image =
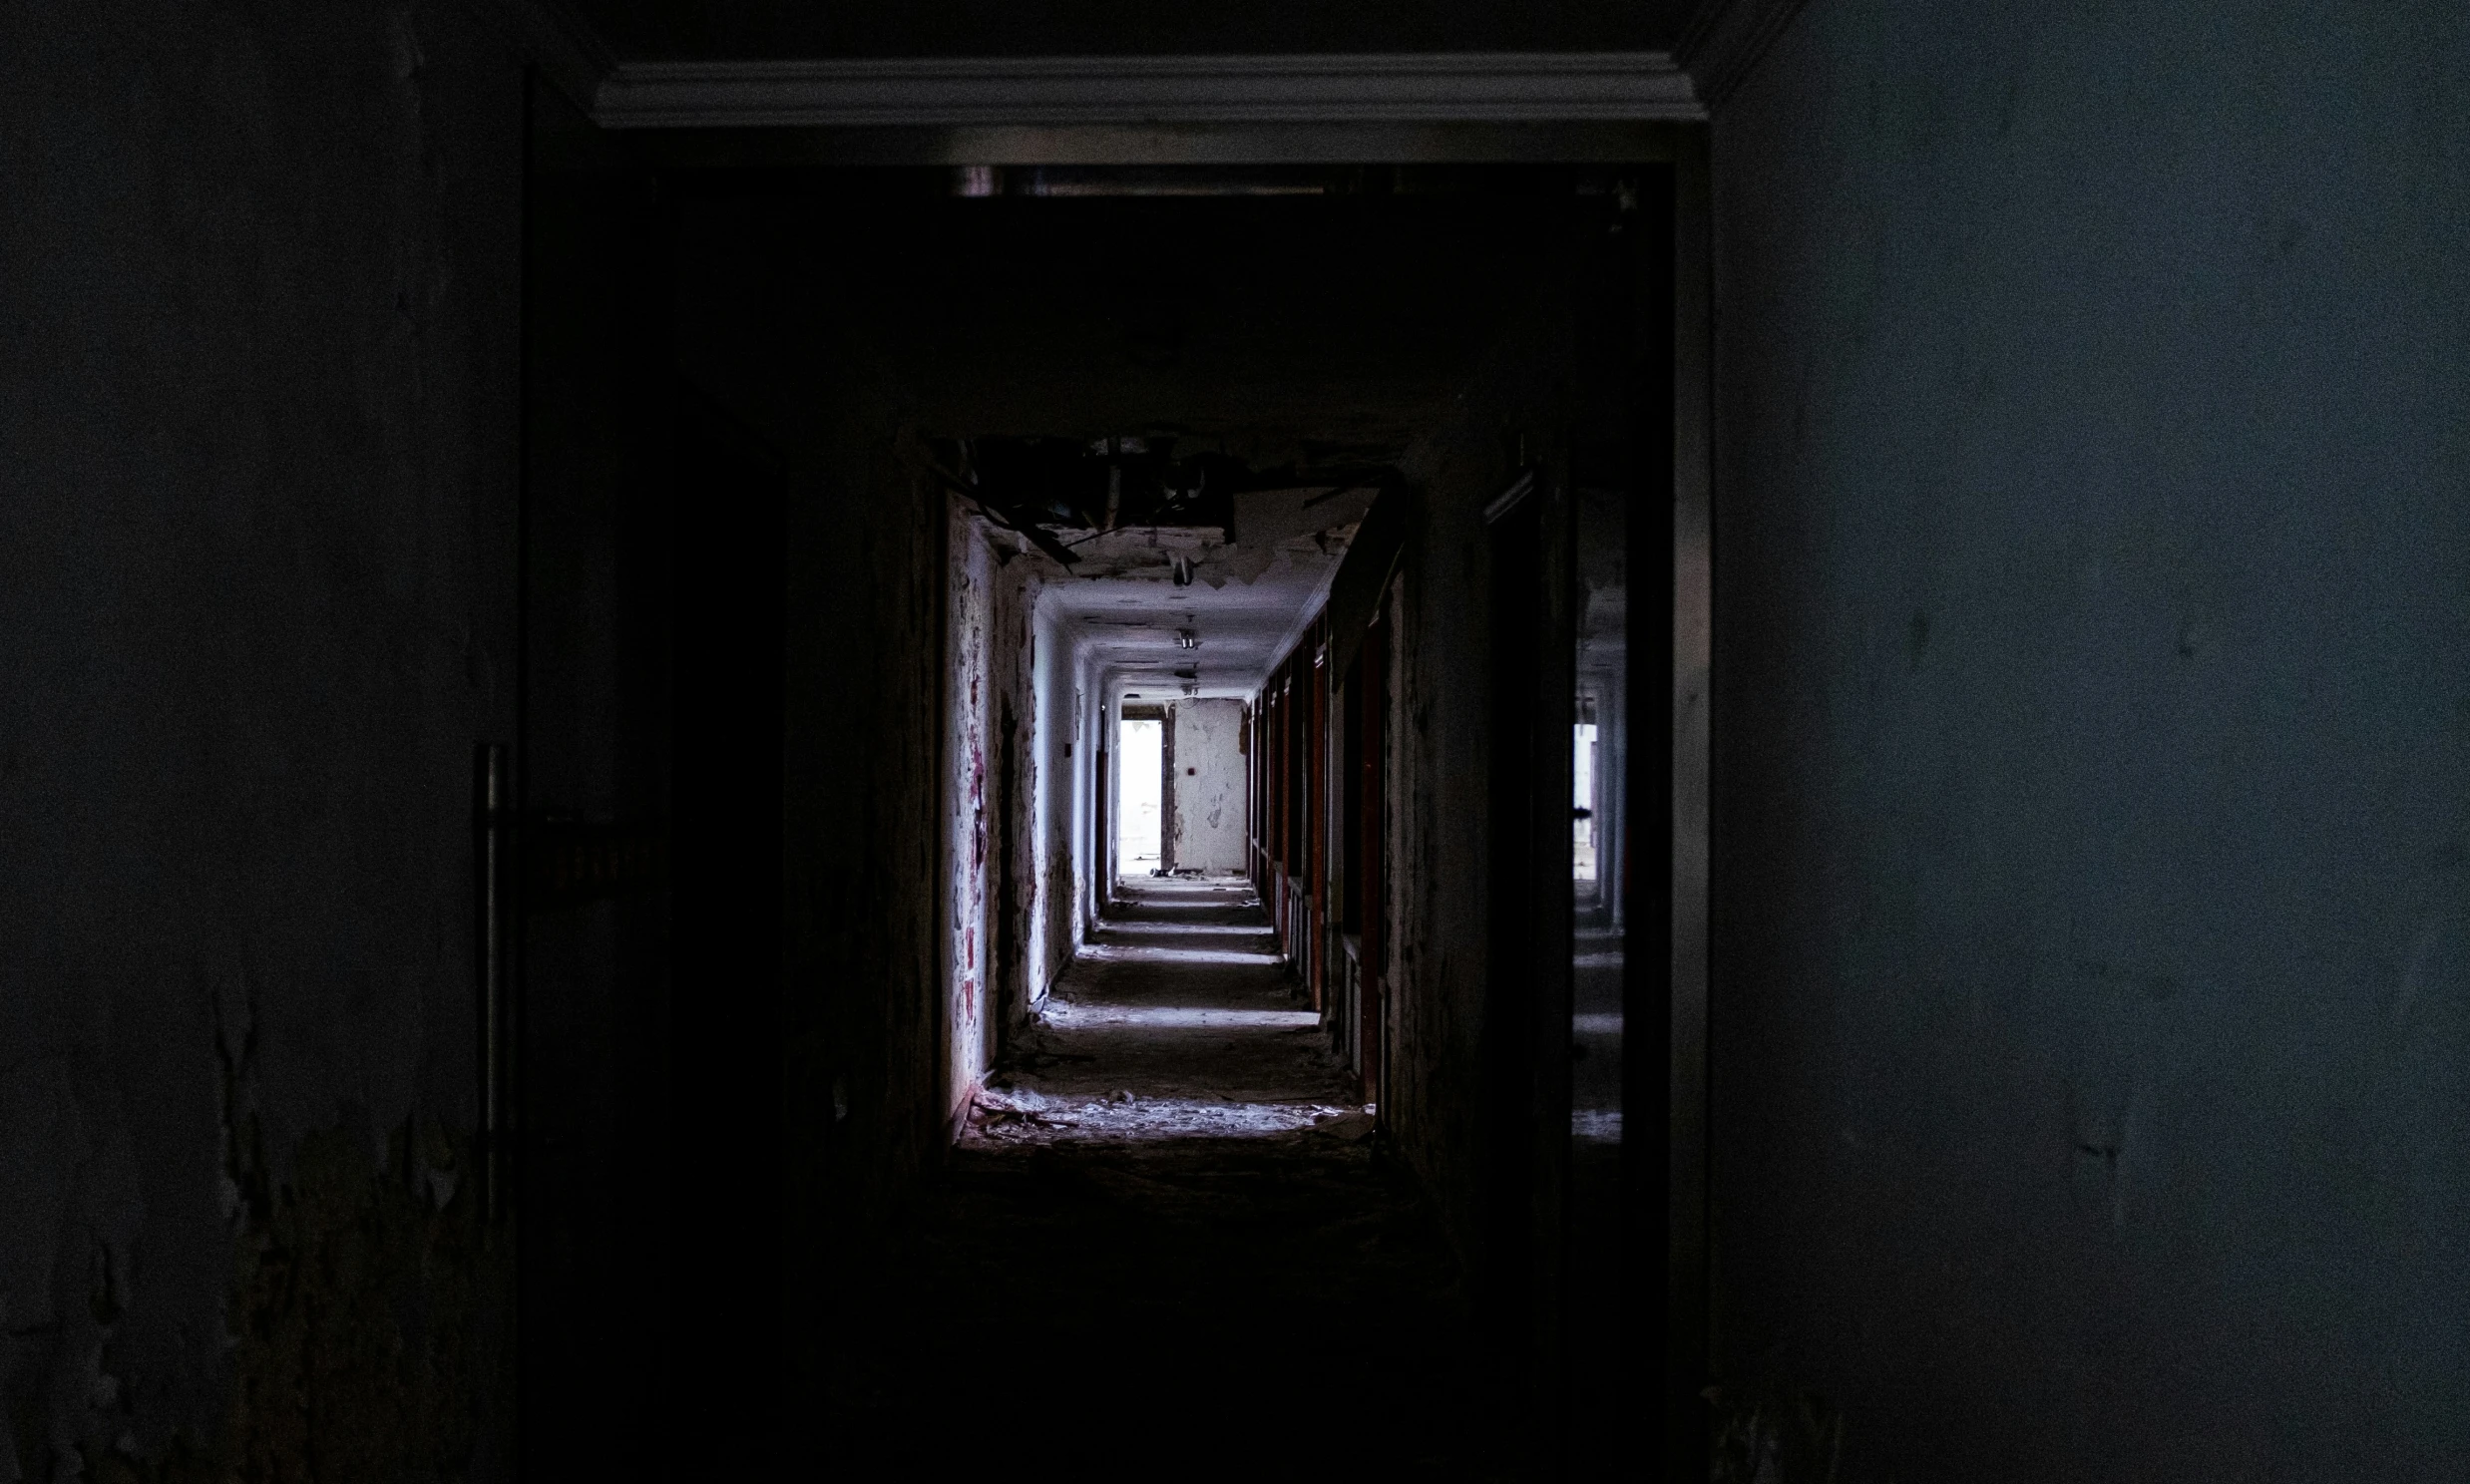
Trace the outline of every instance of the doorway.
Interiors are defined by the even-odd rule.
[[[1160,707],[1125,706],[1118,726],[1114,813],[1117,831],[1116,854],[1118,879],[1133,880],[1157,876],[1162,868],[1163,827],[1164,721]]]
[[[1457,1202],[1503,1274],[1487,1315],[1522,1366],[1520,1399],[1574,1463],[1682,1443],[1694,1418],[1698,1248],[1695,1188],[1693,959],[1678,939],[1680,828],[1651,811],[1695,775],[1651,734],[1624,750],[1623,697],[1661,714],[1682,646],[1656,611],[1617,624],[1633,569],[1642,609],[1674,601],[1669,431],[1547,433],[1556,477],[1480,536],[1478,473],[1417,495],[1414,556],[1400,559],[1376,676],[1311,602],[1352,538],[1276,525],[1290,505],[1312,519],[1401,457],[1390,445],[1308,443],[1240,458],[1188,431],[1166,452],[1167,413],[1126,392],[1087,412],[1032,376],[989,377],[913,439],[852,447],[783,419],[763,425],[822,499],[791,501],[782,612],[792,724],[778,723],[784,843],[746,857],[788,861],[782,935],[825,995],[779,1004],[790,1073],[763,1092],[814,1115],[766,1112],[785,1149],[783,1210],[762,1220],[800,1254],[840,1211],[879,1215],[974,1130],[990,1192],[1011,1190],[1002,1146],[1089,1134],[1076,1157],[1111,1179],[1116,1136],[1261,1131],[1308,1140],[1304,1173],[1398,1155],[1461,1189],[1481,1169],[1493,1200]],[[744,350],[780,339],[739,293],[767,265],[797,282],[846,280],[810,270],[798,211],[719,181],[687,236],[690,347],[735,408],[777,408],[779,369]],[[952,280],[1039,243],[1122,240],[1154,205],[929,202],[876,224],[939,218],[902,243],[950,244]],[[1210,772],[1162,700],[1228,709],[1240,788],[1218,815],[1252,884],[1165,879],[1188,864],[1178,822]],[[1163,285],[1141,302],[1186,306],[1188,325],[1157,312],[1073,363],[1140,368],[1136,392],[1176,355],[1180,387],[1262,338],[1213,329],[1214,297]],[[1002,965],[1028,954],[1021,1004],[1058,983],[1057,1014],[1015,1063],[941,1057],[963,1021],[938,995],[986,990],[988,950]],[[986,342],[1029,366],[1074,326],[1115,324],[1028,276],[969,312],[1028,323]],[[1279,218],[1344,246],[1363,223],[1466,216],[1499,247],[1536,236],[1494,224],[1543,207],[1488,212],[1395,190],[1319,219],[1284,201]],[[1118,1054],[1181,1038],[1254,1078],[1208,1100],[1168,1093],[1192,1081]],[[878,1329],[845,1325],[815,1367],[941,1342],[947,1332],[896,1305]],[[816,323],[890,362],[950,342],[837,305]],[[1594,375],[1584,413],[1618,430],[1677,392]],[[1003,907],[913,890],[958,850]],[[1648,360],[1662,322],[1607,314],[1607,365]],[[1013,932],[1015,906],[1053,892],[1072,941]],[[1655,1385],[1656,1330],[1669,1328],[1672,1418],[1642,1416],[1635,1398]],[[1087,694],[1097,733],[1078,758],[1048,696]],[[791,1312],[819,1312],[831,1269],[790,1262]],[[985,625],[967,688],[943,664],[962,621]],[[987,1292],[1036,1313],[1026,1262],[989,1275]],[[1258,287],[1245,302],[1316,304],[1320,278]],[[975,930],[949,959],[915,949],[966,911]],[[1267,1145],[1190,1175],[1287,1171]],[[929,736],[961,696],[999,727]],[[1053,563],[1050,629],[1028,621],[1038,563]],[[1302,1054],[1344,1049],[1339,1082],[1304,1077]],[[1508,1116],[1461,1133],[1465,1086]],[[1207,205],[1221,238],[1271,208]],[[1285,381],[1223,374],[1249,409]],[[1601,191],[1607,241],[1641,224]],[[988,426],[1051,428],[1035,441],[950,432]],[[1263,1284],[1250,1297],[1284,1313],[1296,1291]],[[1599,517],[1569,507],[1600,490],[1619,504]],[[580,1288],[541,1307],[550,1318],[585,1306]],[[1347,991],[1350,963],[1395,985]],[[924,1273],[903,1294],[963,1293]],[[1316,432],[1319,393],[1286,414]],[[973,607],[948,606],[963,558]],[[534,600],[574,578],[545,566]],[[553,732],[527,734],[545,774]],[[1225,1307],[1182,1311],[1201,1334]]]

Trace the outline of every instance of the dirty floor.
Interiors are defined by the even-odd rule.
[[[839,1322],[829,1419],[841,1459],[872,1458],[881,1478],[1156,1480],[1329,1478],[1356,1481],[1480,1478],[1456,1275],[1430,1218],[1388,1160],[1275,956],[1275,941],[1250,888],[1234,882],[1146,884],[1065,976],[1018,1058],[990,1089],[925,1207]]]

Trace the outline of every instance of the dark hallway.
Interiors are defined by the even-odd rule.
[[[1469,1479],[1494,1484],[2456,1484],[2470,1477],[2470,9],[2456,0],[2053,6],[2028,0],[1432,0],[1413,6],[1103,0],[19,0],[0,20],[0,1484],[670,1484],[670,1480]]]
[[[844,1455],[900,1459],[951,1435],[950,1412],[961,1397],[969,1436],[1001,1447],[1010,1477],[1267,1479],[1326,1469],[1362,1478],[1478,1478],[1480,1389],[1454,1268],[1436,1224],[1378,1149],[1369,1121],[1344,1106],[1344,1076],[1270,954],[1267,925],[1247,887],[1138,887],[1051,997],[1045,1025],[977,1106],[973,1125],[837,1330],[829,1419]],[[1343,1355],[1335,1374],[1301,1358]]]

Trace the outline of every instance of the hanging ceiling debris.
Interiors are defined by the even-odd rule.
[[[1350,505],[1369,505],[1372,494],[1401,480],[1392,448],[1358,445],[1306,444],[1301,459],[1265,470],[1222,451],[1197,447],[1179,434],[1151,432],[1095,439],[1006,436],[953,440],[938,446],[939,473],[947,484],[1058,561],[1072,564],[1071,546],[1109,532],[1134,529],[1215,531],[1226,545],[1267,544],[1353,519]]]

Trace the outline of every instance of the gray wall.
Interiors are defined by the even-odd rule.
[[[1239,750],[1244,702],[1231,699],[1187,699],[1168,705],[1168,723],[1173,731],[1167,852],[1173,869],[1237,874],[1244,869],[1248,835],[1246,758]]]
[[[2443,1479],[2470,1463],[2470,13],[2438,0],[2321,14],[2260,3],[2145,7],[1819,0],[1716,120],[1718,394],[1715,1101],[1719,1369],[1736,1396],[1763,1377],[1826,1395],[1899,1479]]]
[[[0,51],[14,84],[0,95],[0,1479],[165,1459],[287,1477],[310,1455],[333,1478],[404,1468],[491,1477],[505,1437],[503,1271],[478,1251],[469,1145],[475,1084],[470,799],[473,744],[512,733],[516,321],[523,82],[513,57],[457,7],[91,8],[42,0],[0,12]]]

